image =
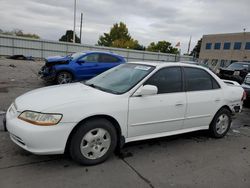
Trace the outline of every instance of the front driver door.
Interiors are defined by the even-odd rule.
[[[91,53],[93,54],[89,54],[77,60],[76,65],[75,63],[76,71],[77,75],[83,80],[85,79],[89,79],[93,77],[97,74],[98,70],[99,58],[99,54],[97,53]]]
[[[186,106],[186,95],[183,91],[182,71],[180,67],[167,67],[169,68],[164,68],[158,71],[145,82],[144,85],[155,85],[158,89],[158,94],[149,96],[143,96],[139,97],[131,96],[129,100],[129,108],[128,131],[128,135],[133,141],[133,137],[138,137],[143,136],[140,138],[150,137],[150,138],[159,136],[159,134],[165,134],[170,131],[175,131],[181,129],[183,125]]]

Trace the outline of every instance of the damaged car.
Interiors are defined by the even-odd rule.
[[[249,106],[250,102],[250,72],[245,78],[245,79],[242,85],[241,85],[245,91],[246,93],[246,98],[244,102],[247,106],[247,103]]]
[[[232,80],[238,82],[240,84],[242,84],[246,76],[250,71],[250,63],[248,62],[237,62],[233,63],[225,68],[220,68],[217,73],[218,76],[222,79],[228,80]]]
[[[74,81],[87,80],[94,77],[99,74],[109,69],[126,62],[126,60],[121,56],[113,53],[107,52],[96,52],[90,51],[92,52],[82,52],[74,53],[70,55],[66,56],[58,56],[50,57],[45,60],[45,64],[39,72],[40,77],[48,82],[53,82],[59,84],[63,84],[70,83]]]

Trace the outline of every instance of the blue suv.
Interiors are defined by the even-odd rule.
[[[77,81],[86,80],[91,78],[109,69],[118,65],[127,62],[123,57],[113,53],[105,52],[91,52],[80,52],[69,55],[64,57],[60,56],[51,57],[47,58],[45,64],[39,72],[40,77],[47,81],[55,82],[58,84],[62,84],[69,83],[73,81]]]

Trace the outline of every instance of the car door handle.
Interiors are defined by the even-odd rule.
[[[215,102],[220,102],[221,100],[222,99],[219,98],[215,99]]]
[[[177,107],[179,107],[184,105],[184,103],[179,102],[174,105]]]

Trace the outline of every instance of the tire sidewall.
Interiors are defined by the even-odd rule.
[[[221,138],[225,136],[229,130],[231,125],[232,120],[231,116],[231,112],[229,110],[222,108],[224,109],[219,110],[216,114],[210,126],[210,131],[213,137],[217,138]],[[229,124],[226,130],[223,134],[219,134],[216,130],[216,123],[218,119],[222,114],[228,115],[227,116],[229,119]]]
[[[84,165],[95,165],[100,163],[104,161],[112,154],[116,147],[117,143],[117,134],[115,129],[111,122],[105,119],[95,119],[97,120],[92,120],[88,121],[80,126],[75,133],[72,138],[70,146],[70,153],[72,158],[77,162]],[[111,139],[111,143],[109,148],[107,152],[101,157],[97,159],[89,159],[83,156],[80,150],[80,145],[83,137],[90,131],[97,128],[101,128],[104,129],[109,132]]]

